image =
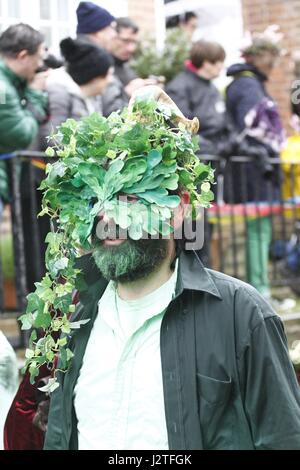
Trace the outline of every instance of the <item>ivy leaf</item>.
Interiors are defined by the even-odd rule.
[[[30,330],[33,326],[36,316],[36,314],[28,313],[19,317],[19,320],[22,324],[21,329],[24,330]]]
[[[49,171],[47,179],[48,184],[53,184],[57,177],[63,177],[67,169],[67,167],[63,161],[58,161],[46,168],[49,168]]]
[[[39,369],[36,362],[32,362],[30,368],[29,366],[30,379],[30,383],[33,384],[34,384],[35,379],[39,374]]]
[[[50,394],[51,393],[53,393],[59,386],[59,384],[56,378],[50,378],[45,386],[38,388],[39,391]]]
[[[31,333],[29,341],[29,345],[32,346],[33,342],[36,341],[37,337],[37,333],[36,330],[33,330]]]
[[[28,300],[26,311],[27,315],[29,313],[33,313],[37,311],[39,312],[43,312],[44,307],[45,303],[37,294],[38,293],[30,293],[27,297],[27,302]]]
[[[30,359],[34,357],[35,353],[33,352],[35,351],[29,348],[27,348],[25,352],[25,357],[26,359]]]
[[[55,151],[52,147],[48,147],[45,152],[46,156],[49,157],[54,157],[55,155]]]
[[[192,175],[187,170],[183,169],[184,170],[180,170],[179,175],[179,179],[180,183],[184,186],[186,186],[190,185],[193,181]]]
[[[63,313],[67,314],[69,311],[69,307],[72,301],[72,294],[68,294],[63,296],[62,296],[55,299],[53,305],[53,307]]]
[[[64,257],[61,258],[55,261],[53,268],[56,272],[56,274],[60,271],[65,270],[63,269],[67,268],[69,262],[68,258]]]
[[[51,317],[50,313],[46,312],[47,313],[41,312],[36,316],[34,323],[34,326],[37,328],[41,328],[45,329],[49,327],[51,323]]]
[[[69,326],[70,326],[71,329],[78,329],[82,326],[86,324],[91,320],[89,319],[85,319],[87,320],[81,320],[74,322],[70,322]]]

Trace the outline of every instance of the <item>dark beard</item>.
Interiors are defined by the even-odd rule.
[[[168,251],[168,240],[162,239],[143,239],[135,241],[127,238],[121,245],[114,247],[103,246],[103,242],[96,243],[93,253],[93,258],[98,268],[105,279],[123,283],[131,282],[145,278],[159,268],[163,261],[166,259]]]

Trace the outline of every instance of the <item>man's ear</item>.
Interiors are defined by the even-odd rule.
[[[28,51],[26,50],[22,50],[17,54],[16,59],[21,60],[27,57],[28,55]]]
[[[181,200],[179,206],[173,210],[173,218],[172,223],[174,230],[180,228],[183,223],[186,214],[190,203],[190,196],[188,192],[186,191],[181,191],[179,195]]]

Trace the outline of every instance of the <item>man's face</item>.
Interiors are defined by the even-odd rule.
[[[114,71],[113,67],[110,67],[106,76],[105,77],[101,76],[95,78],[89,83],[92,94],[91,96],[95,96],[102,95],[104,92],[108,84],[112,81],[113,77],[113,73]]]
[[[42,67],[44,58],[46,53],[45,46],[44,44],[41,44],[38,49],[36,53],[31,55],[26,51],[21,51],[16,59],[18,62],[19,75],[26,79],[29,83],[32,81],[35,75],[37,70]]]
[[[116,31],[116,24],[117,23],[113,22],[111,24],[104,28],[92,34],[92,38],[97,45],[105,49],[110,52],[111,52],[111,44],[117,34]]]
[[[279,56],[274,54],[274,53],[267,51],[263,53],[254,57],[253,60],[253,65],[261,72],[267,76],[271,73],[274,67],[278,64],[279,60]]]
[[[219,77],[220,74],[224,66],[224,62],[222,61],[218,61],[214,63],[213,63],[206,61],[205,61],[202,68],[205,70],[205,73],[208,79],[211,80],[215,79],[215,78]]]
[[[115,224],[114,220],[108,218],[104,212],[101,212],[98,217],[94,233],[92,238],[93,254],[94,261],[104,277],[109,281],[111,280],[123,283],[130,282],[145,278],[159,268],[168,255],[169,240],[165,239],[154,239],[148,238],[137,240],[132,240],[126,233],[125,237],[118,225]],[[98,238],[99,232],[97,224],[105,225],[105,239]],[[137,202],[135,198],[129,203]]]
[[[192,38],[194,34],[198,27],[198,18],[196,17],[191,17],[187,22],[182,25],[182,27],[190,38]]]
[[[130,60],[134,54],[138,46],[138,32],[134,32],[131,28],[121,28],[119,32],[112,41],[111,46],[110,52],[116,57],[120,60],[126,62]]]

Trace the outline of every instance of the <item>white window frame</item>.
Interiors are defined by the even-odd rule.
[[[75,37],[77,20],[76,15],[76,9],[81,0],[69,0],[68,10],[69,12],[69,18],[65,21],[58,21],[58,15],[57,0],[49,0],[50,4],[50,20],[40,19],[40,4],[39,0],[20,0],[21,12],[21,18],[16,18],[8,17],[8,3],[10,0],[2,0],[2,15],[0,15],[0,23],[3,31],[11,25],[20,22],[28,23],[34,28],[39,29],[42,27],[50,27],[52,41],[50,45],[50,48],[53,53],[58,54],[59,52],[59,43],[62,38],[60,35],[60,28],[65,28],[70,36]],[[128,0],[120,0],[112,2],[111,0],[92,0],[98,5],[108,9],[116,16],[124,16],[128,15]]]

